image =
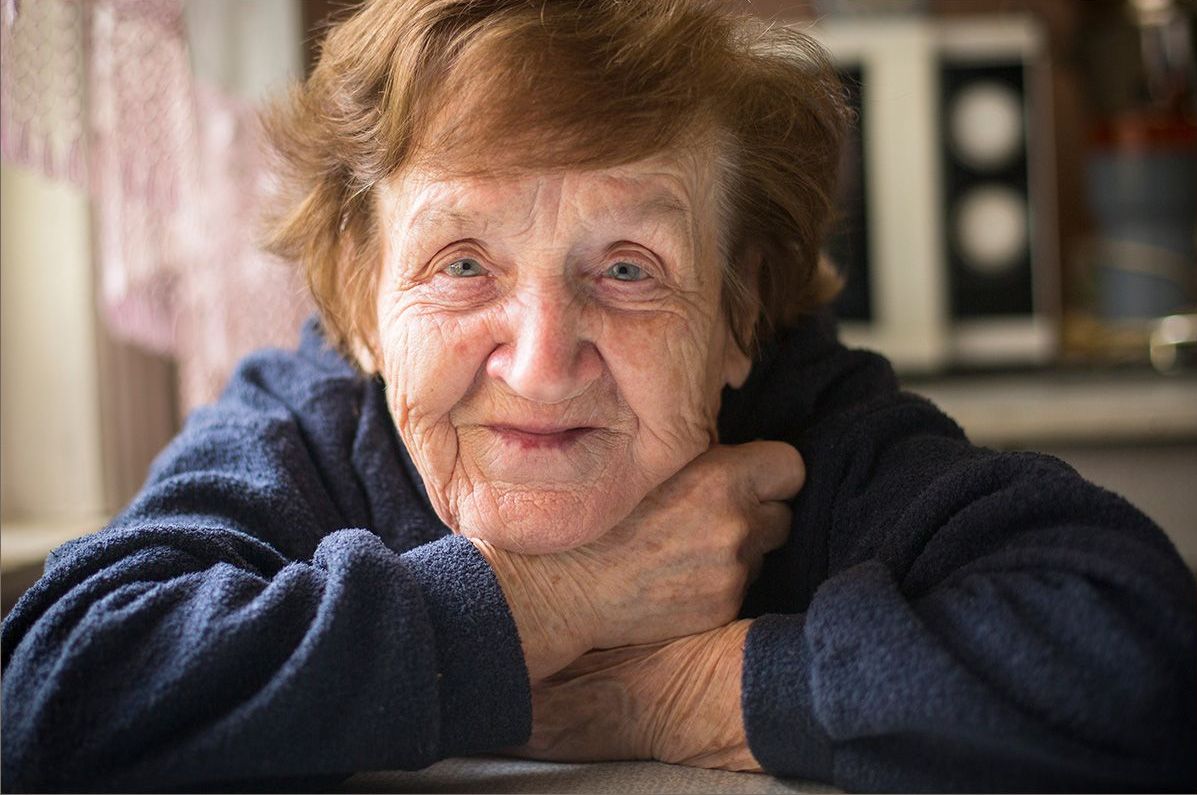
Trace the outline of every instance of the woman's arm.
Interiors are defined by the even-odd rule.
[[[747,640],[744,676],[744,715],[752,751],[769,772],[827,780],[852,789],[1184,788],[1194,782],[1192,747],[1197,743],[1197,599],[1192,576],[1158,528],[1125,501],[1086,482],[1059,460],[1033,454],[1003,454],[970,446],[954,424],[926,401],[895,393],[827,418],[799,443],[809,465],[808,489],[795,501],[795,544],[773,561],[772,585]],[[804,605],[804,570],[817,586]],[[827,529],[799,536],[801,526]]]
[[[671,641],[590,652],[554,676],[533,685],[533,730],[529,742],[511,752],[523,756],[548,760],[581,761],[648,759],[699,767],[759,772],[761,768],[749,749],[741,712],[741,681],[745,643],[752,621],[740,620],[715,629]]]
[[[744,604],[744,617],[756,617],[747,642],[743,685],[745,724],[753,753],[768,772],[828,780],[849,789],[1191,788],[1197,779],[1191,750],[1197,743],[1197,592],[1190,572],[1162,532],[1123,499],[1085,482],[1064,462],[1034,454],[999,453],[971,446],[957,425],[926,401],[900,392],[889,364],[876,355],[842,348],[828,323],[816,318],[781,339],[744,389],[727,397],[720,427],[725,441],[775,437],[796,444],[808,466],[807,482],[795,502],[791,542],[770,557]]]
[[[528,684],[516,630],[494,575],[480,554],[464,539],[448,537],[400,552],[366,529],[347,449],[319,450],[354,435],[305,427],[303,417],[321,417],[333,426],[348,418],[349,409],[296,414],[260,383],[271,380],[274,361],[243,368],[220,405],[194,414],[187,427],[156,462],[144,491],[108,529],[57,550],[42,580],[19,602],[3,626],[4,784],[7,790],[156,788],[232,780],[345,774],[361,768],[420,767],[445,756],[521,741],[528,732]],[[344,400],[325,382],[307,398]],[[326,464],[339,461],[348,471],[332,474]],[[376,528],[396,540],[396,528]]]

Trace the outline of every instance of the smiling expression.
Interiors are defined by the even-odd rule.
[[[387,180],[377,192],[383,263],[378,294],[378,360],[362,363],[384,375],[391,414],[440,518],[455,531],[519,552],[548,552],[574,547],[595,539],[622,519],[652,490],[716,441],[715,421],[724,384],[740,385],[748,373],[749,359],[736,347],[720,305],[721,259],[717,161],[709,150],[695,150],[611,168],[509,177],[453,177],[412,168]]]

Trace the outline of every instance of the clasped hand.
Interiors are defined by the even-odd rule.
[[[791,515],[787,503],[803,485],[805,471],[801,457],[791,446],[778,442],[757,442],[734,446],[717,446],[700,456],[650,494],[623,522],[589,545],[558,554],[531,556],[503,551],[474,540],[494,569],[516,620],[533,688],[533,733],[529,743],[514,752],[522,755],[559,760],[651,759],[699,766],[741,770],[758,768],[746,746],[740,708],[740,679],[744,644],[750,621],[735,621],[748,586],[759,571],[763,556],[787,541]]]

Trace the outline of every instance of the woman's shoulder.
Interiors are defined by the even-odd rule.
[[[720,438],[729,444],[761,438],[793,441],[804,431],[835,416],[849,414],[882,404],[900,403],[909,397],[900,392],[898,381],[888,360],[873,351],[847,348],[839,339],[835,319],[830,313],[823,312],[801,318],[790,326],[777,329],[755,358],[750,377],[741,389],[725,391],[720,419]]]
[[[247,355],[235,367],[227,384],[216,401],[195,411],[195,416],[206,419],[216,416],[228,421],[244,421],[288,414],[308,413],[315,402],[325,411],[334,406],[347,408],[345,398],[360,397],[370,380],[345,357],[327,342],[317,317],[313,316],[306,321],[301,330],[299,343],[295,349],[265,348]],[[338,394],[342,399],[331,404],[327,399],[332,394]]]
[[[415,513],[423,514],[422,498],[407,476],[378,379],[364,374],[326,342],[315,317],[305,323],[298,346],[293,350],[265,349],[250,354],[238,364],[217,401],[193,410],[180,432],[152,464],[146,487],[177,482],[238,483],[241,495],[292,495],[283,502],[316,504],[321,528],[366,527],[380,533],[398,534]]]
[[[283,436],[302,443],[308,454],[333,453],[347,458],[354,439],[370,429],[361,426],[379,423],[386,418],[364,410],[377,387],[376,380],[362,373],[345,357],[327,343],[315,316],[304,323],[296,349],[266,348],[247,355],[236,365],[218,399],[191,411],[176,442],[191,444],[209,437],[220,437],[224,446],[240,438],[247,444],[263,445]]]

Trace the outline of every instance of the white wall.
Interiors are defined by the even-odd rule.
[[[23,527],[60,528],[62,533],[92,531],[105,512],[95,342],[95,307],[93,301],[88,202],[84,192],[7,165],[0,169],[0,519],[4,525],[3,542],[6,554]]]

